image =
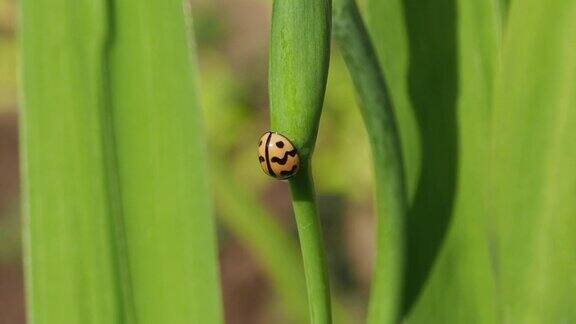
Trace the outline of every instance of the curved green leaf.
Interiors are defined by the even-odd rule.
[[[492,322],[496,319],[490,253],[486,235],[485,208],[483,194],[487,159],[486,152],[494,78],[498,62],[501,26],[498,3],[494,1],[371,1],[372,35],[378,49],[394,102],[399,111],[400,128],[406,155],[410,192],[414,196],[407,226],[408,244],[405,310],[410,313],[409,321],[429,323],[431,318],[439,322]],[[414,123],[407,117],[412,110],[420,133],[418,141],[412,139]],[[415,148],[407,143],[420,143],[419,153],[414,153]],[[420,165],[419,173],[414,170],[414,165]],[[385,14],[387,20],[375,18]],[[418,181],[410,180],[417,176]]]

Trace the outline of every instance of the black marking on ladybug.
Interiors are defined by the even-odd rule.
[[[268,171],[271,176],[276,177],[276,175],[272,169],[270,162],[269,153],[269,144],[272,136],[272,132],[268,132],[268,136],[266,140],[265,148],[265,152],[266,158],[265,158],[267,166]]]
[[[273,162],[281,165],[285,165],[288,159],[288,156],[292,156],[293,157],[297,155],[296,149],[293,149],[293,150],[285,152],[284,156],[283,158],[273,157],[271,158],[271,162]]]
[[[292,169],[287,171],[288,170],[284,170],[280,172],[281,177],[282,176],[285,176],[293,174],[297,170],[298,166],[299,165],[293,165]]]
[[[261,156],[259,156],[259,160],[260,162],[264,162],[265,160],[265,158]]]
[[[278,148],[282,148],[284,147],[284,143],[281,141],[276,142],[275,144]]]

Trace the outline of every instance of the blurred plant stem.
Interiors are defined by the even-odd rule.
[[[377,252],[368,317],[368,323],[397,323],[400,319],[400,310],[402,303],[402,294],[404,259],[404,225],[407,207],[407,201],[402,156],[399,135],[393,109],[375,51],[357,6],[354,0],[334,0],[333,32],[354,83],[358,96],[372,151],[375,177],[375,196],[378,215],[377,244]]]

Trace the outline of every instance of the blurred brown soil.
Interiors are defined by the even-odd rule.
[[[10,263],[8,264],[0,264],[0,324],[21,324],[25,323],[24,306],[23,279],[21,264],[17,263]]]
[[[17,118],[16,113],[7,113],[0,116],[0,222],[4,221],[3,217],[10,217],[12,214],[7,212],[15,203],[18,199],[19,179],[18,130]],[[25,322],[24,309],[23,280],[22,267],[20,262],[20,258],[10,258],[6,260],[0,260],[0,324],[19,324]]]

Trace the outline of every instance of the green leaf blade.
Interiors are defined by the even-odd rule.
[[[207,171],[201,114],[196,86],[195,56],[187,32],[185,9],[180,1],[125,1],[114,3],[115,37],[110,56],[112,97],[114,126],[118,150],[118,166],[128,251],[129,266],[136,314],[139,323],[221,323],[222,319],[214,221],[206,176]]]
[[[24,112],[22,120],[25,204],[28,219],[25,229],[27,287],[29,316],[31,323],[186,323],[193,322],[220,323],[222,319],[212,207],[208,192],[200,110],[197,98],[195,60],[191,55],[184,9],[179,1],[128,4],[124,2],[75,2],[61,0],[56,2],[24,2],[22,40],[23,50]]]
[[[24,108],[21,121],[23,174],[26,220],[24,225],[26,277],[27,281],[28,318],[33,323],[123,323],[125,305],[120,280],[115,233],[115,210],[108,194],[109,170],[107,166],[105,150],[107,143],[103,133],[105,128],[106,94],[102,87],[105,77],[102,67],[107,16],[104,2],[75,1],[73,7],[70,0],[24,2],[22,6],[22,68]]]

